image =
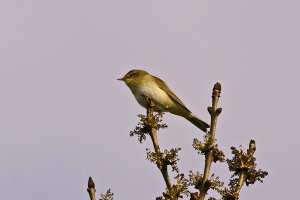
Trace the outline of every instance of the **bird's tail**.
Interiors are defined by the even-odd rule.
[[[211,127],[205,122],[192,113],[190,113],[190,114],[186,119],[188,120],[200,129],[205,132],[207,132],[207,128]]]

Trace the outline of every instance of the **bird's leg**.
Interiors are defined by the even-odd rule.
[[[158,144],[157,131],[157,126],[154,117],[153,113],[153,109],[155,105],[154,101],[149,97],[146,97],[147,103],[147,116],[150,128],[150,136],[152,140],[155,151],[161,152]]]
[[[154,108],[155,106],[155,104],[154,99],[153,101],[150,97],[146,97],[147,103],[147,104],[148,109],[150,107]]]

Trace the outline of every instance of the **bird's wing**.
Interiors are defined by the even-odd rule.
[[[168,96],[173,100],[180,104],[182,107],[190,112],[184,104],[172,91],[160,78],[156,77],[154,78],[157,78],[158,82],[157,82],[160,88],[167,93]]]

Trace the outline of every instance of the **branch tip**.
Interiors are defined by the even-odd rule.
[[[95,193],[96,193],[95,184],[92,178],[90,176],[88,180],[88,185],[87,192],[89,193],[90,199],[90,200],[94,200],[96,199],[95,196],[96,196]]]
[[[88,182],[88,188],[90,189],[95,188],[95,184],[92,178],[93,177],[89,177]]]
[[[214,85],[213,90],[216,90],[221,91],[221,84],[218,82]]]

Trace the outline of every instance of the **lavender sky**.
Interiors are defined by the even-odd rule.
[[[146,160],[145,148],[152,146],[150,140],[140,145],[136,138],[130,138],[129,133],[138,123],[137,115],[146,112],[136,102],[126,85],[116,80],[133,68],[143,69],[163,79],[169,86],[194,113],[208,122],[210,118],[205,108],[211,104],[211,91],[215,82],[220,82],[223,88],[219,106],[224,108],[217,125],[218,146],[230,157],[230,147],[242,145],[246,147],[251,138],[257,141],[257,167],[270,172],[264,183],[245,188],[241,191],[241,200],[262,199],[299,199],[300,159],[298,152],[299,141],[300,61],[300,4],[298,0],[205,1],[149,0],[106,1],[102,0],[81,1],[77,0],[0,0],[0,6],[0,199],[11,200],[28,199],[33,200],[88,199],[86,188],[88,177],[94,177],[98,196],[108,188],[112,188],[116,199],[153,199],[161,194],[165,187],[162,177],[154,165]],[[189,170],[203,170],[204,161],[191,146],[193,138],[202,138],[203,134],[189,122],[180,117],[166,114],[164,120],[170,127],[158,135],[162,148],[181,147],[179,167],[187,175]],[[212,169],[226,184],[230,175],[225,164],[214,164]]]

